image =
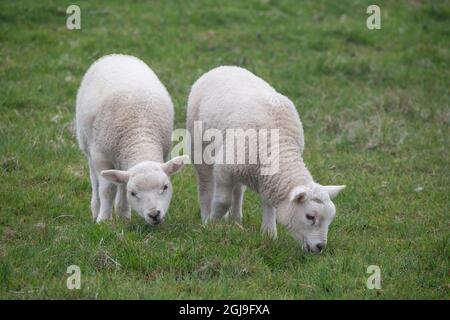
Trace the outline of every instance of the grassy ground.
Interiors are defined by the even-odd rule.
[[[449,184],[450,62],[449,35],[450,4],[446,1],[377,1],[382,11],[382,30],[366,29],[366,8],[372,1],[267,1],[135,1],[126,7],[118,1],[77,3],[81,6],[82,30],[69,31],[65,28],[66,4],[56,1],[0,1],[0,298],[273,298],[277,299],[330,298],[384,299],[389,298],[449,298]],[[114,51],[139,56],[155,70],[172,95],[176,109],[176,127],[184,127],[185,107],[190,86],[201,74],[218,65],[231,64],[244,66],[263,78],[294,101],[303,120],[306,142],[305,159],[316,181],[329,184],[345,184],[349,187],[336,200],[337,216],[330,229],[329,246],[323,255],[304,254],[282,227],[277,242],[260,237],[261,206],[257,197],[248,191],[244,207],[244,228],[222,224],[204,227],[200,223],[194,173],[191,167],[174,178],[175,192],[166,224],[149,228],[135,214],[129,223],[118,221],[97,225],[92,222],[89,208],[90,188],[86,161],[79,150],[71,130],[76,92],[82,76],[92,62],[101,56]],[[373,264],[381,267],[382,290],[366,289],[367,267]],[[81,266],[81,290],[68,290],[66,268],[73,264]]]

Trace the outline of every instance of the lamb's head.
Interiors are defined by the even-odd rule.
[[[335,207],[331,199],[338,195],[339,192],[345,188],[345,186],[323,186],[314,182],[305,186],[298,186],[292,189],[288,198],[283,201],[277,209],[277,217],[280,222],[285,225],[295,239],[300,242],[304,250],[319,253],[325,248],[327,241],[328,228],[334,218],[336,211]]]
[[[174,158],[166,163],[161,163],[150,161],[144,161],[139,163],[126,171],[118,170],[105,170],[101,172],[102,176],[112,182],[119,184],[126,184],[127,194],[127,200],[132,209],[136,211],[148,223],[152,225],[157,225],[164,221],[165,216],[169,207],[173,191],[171,182],[169,177],[183,167],[189,157],[185,155]]]

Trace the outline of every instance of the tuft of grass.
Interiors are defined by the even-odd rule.
[[[66,5],[56,1],[0,2],[0,9],[0,188],[0,299],[50,298],[131,299],[211,298],[224,299],[328,299],[449,298],[449,214],[450,58],[448,25],[449,7],[447,1],[381,1],[382,30],[367,30],[366,25],[368,1],[252,1],[212,2],[206,1],[135,1],[125,7],[119,0],[102,3],[80,1],[82,30],[65,29]],[[166,223],[153,229],[134,215],[130,222],[116,220],[98,225],[92,222],[89,207],[90,188],[86,162],[78,148],[73,133],[75,95],[82,76],[93,61],[102,56],[113,52],[135,55],[149,64],[167,87],[174,101],[176,112],[175,127],[184,127],[186,102],[191,84],[206,71],[219,65],[232,64],[245,67],[262,77],[295,102],[304,125],[306,145],[305,160],[316,180],[325,184],[347,184],[347,189],[336,200],[337,216],[329,231],[329,248],[321,255],[305,254],[282,227],[278,239],[273,241],[260,236],[261,208],[259,198],[249,191],[245,195],[243,228],[225,223],[203,227],[200,222],[194,171],[189,167],[174,178],[174,195]],[[377,265],[381,268],[382,290],[369,290],[366,286],[368,265]],[[66,284],[70,264],[81,268],[81,290],[68,290]]]

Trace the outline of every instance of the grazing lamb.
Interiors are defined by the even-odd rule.
[[[303,128],[294,105],[288,98],[278,93],[266,82],[245,69],[232,66],[223,66],[211,70],[198,79],[193,86],[188,99],[187,128],[193,137],[196,131],[202,138],[205,131],[209,129],[219,130],[223,136],[223,146],[227,143],[226,131],[231,128],[250,129],[278,129],[280,142],[273,146],[275,151],[274,157],[278,162],[278,170],[273,174],[262,174],[262,162],[258,159],[257,163],[228,163],[220,164],[216,161],[210,164],[203,160],[198,163],[194,160],[194,166],[197,172],[199,197],[202,221],[218,220],[228,212],[229,218],[241,224],[243,194],[247,186],[261,195],[263,204],[262,232],[276,238],[277,234],[276,221],[285,226],[306,251],[319,252],[324,249],[327,241],[328,228],[335,215],[335,206],[331,200],[346,186],[323,186],[314,181],[302,159],[304,145]],[[233,157],[239,152],[244,152],[248,155],[252,152],[249,142],[242,150],[235,147]],[[227,148],[223,147],[216,154],[223,157]],[[196,152],[192,143],[191,159]],[[208,144],[202,141],[201,146],[205,148]],[[196,126],[200,121],[202,127]]]
[[[115,197],[115,210],[118,216],[130,218],[130,206],[148,223],[155,225],[163,221],[169,206],[172,195],[172,187],[169,176],[182,168],[188,156],[177,157],[163,163],[170,153],[173,118],[173,105],[167,90],[152,70],[143,61],[131,56],[114,54],[100,58],[89,69],[83,79],[77,95],[76,108],[76,116],[77,138],[81,149],[85,154],[89,163],[92,190],[91,209],[94,220],[98,222],[112,218],[112,203]]]

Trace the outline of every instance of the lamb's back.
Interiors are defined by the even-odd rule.
[[[188,101],[188,113],[187,128],[192,130],[194,121],[203,121],[204,129],[211,128],[219,129],[223,131],[228,128],[240,128],[245,130],[251,128],[281,129],[281,136],[291,136],[303,152],[303,130],[298,114],[294,105],[288,98],[280,94],[265,81],[247,70],[233,66],[222,66],[207,72],[194,83]]]
[[[167,124],[158,123],[159,126],[171,128],[173,119],[173,105],[167,90],[152,70],[142,61],[135,57],[117,54],[113,54],[101,58],[92,64],[85,75],[80,86],[77,96],[76,111],[77,136],[81,147],[86,153],[90,143],[94,139],[92,130],[97,117],[105,117],[105,119],[97,119],[97,123],[102,122],[108,122],[112,124],[107,118],[112,116],[107,114],[110,108],[112,113],[117,113],[119,108],[123,108],[122,114],[134,115],[136,110],[129,112],[128,107],[137,103],[147,106],[142,112],[151,112],[161,121],[161,114],[166,114]],[[110,101],[117,101],[116,97],[126,97],[129,102],[125,104],[111,104]]]

